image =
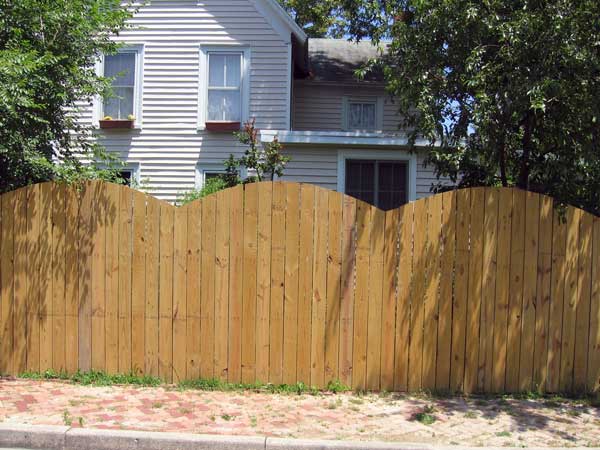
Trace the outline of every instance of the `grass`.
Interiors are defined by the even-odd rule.
[[[253,391],[277,394],[304,394],[317,395],[323,392],[339,393],[351,391],[349,387],[336,380],[330,381],[325,389],[321,390],[313,386],[309,386],[301,382],[293,384],[251,383],[230,383],[215,379],[197,379],[181,381],[175,387],[181,390],[226,391]],[[165,384],[160,378],[147,375],[140,375],[133,372],[126,374],[108,374],[102,371],[78,372],[72,375],[51,370],[41,372],[27,372],[20,374],[18,378],[34,380],[61,380],[83,385],[102,386],[120,385],[153,386],[159,386]]]
[[[435,413],[435,409],[433,405],[428,405],[424,407],[422,412],[417,413],[413,416],[415,420],[425,425],[431,425],[436,422],[436,418],[434,414]]]

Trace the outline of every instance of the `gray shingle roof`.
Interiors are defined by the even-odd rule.
[[[369,41],[353,42],[342,39],[330,39],[310,38],[308,42],[309,68],[311,76],[308,78],[314,81],[343,83],[350,83],[358,81],[355,75],[356,69],[360,68],[368,61],[378,55],[377,47]],[[377,72],[368,74],[363,81],[370,82],[381,82],[382,78],[381,73]]]

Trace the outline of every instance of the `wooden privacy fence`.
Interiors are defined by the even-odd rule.
[[[49,369],[72,372],[93,369],[122,373],[136,370],[171,381],[214,377],[234,382],[304,383],[321,387],[334,378],[355,388],[398,390],[429,389],[496,392],[541,389],[547,391],[597,391],[600,377],[600,219],[574,208],[567,208],[564,218],[554,211],[551,198],[513,189],[477,188],[444,193],[385,212],[347,196],[310,185],[291,183],[262,183],[235,187],[180,208],[119,185],[90,182],[79,191],[52,182],[31,186],[1,196],[0,285],[0,372],[12,374]]]

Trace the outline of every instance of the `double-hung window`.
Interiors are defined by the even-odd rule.
[[[113,95],[103,99],[102,104],[101,118],[107,116],[116,120],[125,120],[133,118],[139,121],[139,116],[141,112],[141,49],[135,47],[123,49],[114,55],[105,55],[103,59],[103,75],[108,78],[113,78],[112,87]]]
[[[351,131],[375,131],[381,129],[382,104],[379,98],[358,99],[345,97],[345,106],[344,129]]]
[[[226,46],[209,48],[201,47],[200,93],[200,101],[199,122],[200,128],[211,128],[211,125],[221,126],[231,125],[239,128],[239,124],[247,119],[249,87],[248,78],[248,50],[244,48],[230,48]]]
[[[242,114],[242,88],[241,84],[242,76],[242,53],[226,53],[210,52],[208,55],[209,76],[208,77],[208,116],[207,118],[209,122],[240,122]]]
[[[408,202],[408,184],[409,178],[407,161],[363,159],[346,159],[345,164],[346,169],[345,178],[345,193],[385,210],[393,209]]]

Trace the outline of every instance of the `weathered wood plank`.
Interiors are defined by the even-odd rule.
[[[540,196],[539,246],[537,269],[537,285],[535,301],[535,337],[533,361],[533,388],[545,390],[547,378],[548,366],[549,322],[550,305],[551,299],[553,223],[553,207],[552,198]]]
[[[328,197],[326,191],[320,188],[316,190],[315,223],[314,227],[315,233],[313,245],[313,253],[314,257],[313,264],[312,309],[311,334],[311,385],[322,389],[325,384],[324,372],[325,360],[325,334],[327,287],[327,240],[328,218]]]
[[[2,227],[0,235],[0,300],[2,311],[2,318],[0,322],[0,373],[9,374],[15,374],[14,362],[15,344],[13,332],[13,319],[15,310],[14,295],[14,261],[15,239],[16,232],[14,227],[16,208],[14,191],[0,196],[0,207],[2,219]]]
[[[229,331],[228,380],[232,383],[237,383],[241,382],[242,323],[243,317],[243,265],[244,249],[243,245],[244,241],[244,193],[243,186],[239,185],[232,189],[231,193],[230,216],[230,239],[229,306]]]
[[[301,185],[300,228],[299,285],[298,312],[297,380],[310,380],[311,369],[311,328],[312,306],[313,272],[314,231],[315,199],[315,186],[305,184]]]
[[[341,295],[342,240],[343,218],[343,195],[333,191],[328,191],[328,208],[329,212],[328,223],[327,295],[327,301],[325,331],[325,383],[339,379],[339,352],[340,330]]]
[[[61,373],[65,371],[66,352],[65,317],[66,312],[65,293],[65,275],[66,271],[65,248],[66,217],[65,198],[65,193],[66,187],[62,184],[52,184],[52,221],[53,225],[52,230],[52,278],[53,282],[52,297],[52,341],[53,345],[52,354],[52,368],[57,372]]]
[[[189,205],[176,208],[174,216],[174,255],[173,278],[173,382],[183,381],[186,377],[187,363],[186,355],[187,351],[187,265],[188,210]]]
[[[70,187],[65,192],[66,222],[66,248],[65,252],[66,264],[65,282],[66,312],[66,323],[65,327],[66,339],[66,372],[73,373],[78,369],[79,353],[78,344],[79,294],[78,290],[79,286],[79,266],[78,259],[80,242],[79,235],[79,192],[74,188]]]
[[[106,336],[105,340],[106,356],[106,371],[111,374],[118,373],[119,367],[119,329],[118,325],[119,309],[119,225],[120,187],[112,182],[105,185],[107,201],[106,220],[106,262],[105,271],[106,293],[105,318],[105,326]]]
[[[435,386],[437,391],[450,391],[450,379],[452,348],[452,324],[455,319],[453,315],[453,285],[455,277],[456,237],[456,193],[452,191],[442,193],[442,203],[441,246],[440,269],[441,271],[439,293],[437,344],[437,353]]]
[[[467,319],[467,310],[469,290],[469,231],[471,215],[471,191],[467,189],[461,189],[456,192],[456,244],[454,294],[452,308],[451,368],[449,388],[451,392],[462,392],[464,388],[466,357]]]
[[[228,350],[229,318],[229,276],[230,230],[230,190],[217,192],[216,198],[215,263],[215,370],[215,377],[227,382],[228,374]]]
[[[146,284],[145,307],[145,335],[145,373],[154,376],[159,376],[159,286],[160,224],[160,211],[161,205],[159,201],[152,197],[147,197],[146,212],[146,236],[145,240],[146,250]]]
[[[371,211],[371,220],[372,220],[370,240],[369,269],[369,284],[368,311],[367,336],[367,358],[366,387],[370,390],[380,390],[381,368],[381,352],[383,297],[383,265],[385,230],[385,212],[377,208],[373,207]]]
[[[593,250],[592,273],[591,303],[590,314],[590,338],[588,360],[587,387],[589,392],[598,392],[600,389],[600,218],[595,216],[593,227]]]
[[[399,212],[398,261],[397,273],[398,283],[397,289],[398,295],[396,317],[394,379],[394,389],[399,392],[408,390],[409,367],[409,345],[411,333],[411,292],[413,288],[413,238],[414,204],[410,203],[400,207]]]
[[[104,183],[94,183],[93,188],[91,230],[92,247],[91,298],[91,340],[92,346],[91,353],[92,370],[105,371],[106,367],[106,340],[105,317],[106,307],[105,286],[106,264],[106,223],[105,218],[107,203]]]
[[[355,292],[354,288],[356,265],[356,200],[349,196],[344,196],[343,201],[343,218],[342,241],[341,294],[340,317],[339,374],[341,382],[348,386],[352,386],[353,342],[354,314],[354,300]]]
[[[256,275],[257,255],[258,209],[258,192],[257,185],[253,183],[245,186],[244,191],[244,230],[243,265],[244,269],[243,280],[243,305],[241,375],[244,383],[256,382],[256,359],[256,303],[257,281]]]
[[[81,371],[89,371],[92,366],[92,338],[91,333],[92,323],[92,267],[93,263],[92,259],[93,245],[92,239],[93,219],[92,211],[93,205],[93,197],[94,183],[87,183],[82,186],[79,209],[79,224],[78,231],[79,235],[78,276],[79,309],[78,326],[78,354],[79,358],[78,367]],[[129,366],[125,369],[119,371],[123,372],[129,372]],[[125,263],[120,262],[120,266],[125,267]],[[127,327],[127,331],[130,336],[130,327]]]
[[[506,343],[506,377],[505,382],[506,390],[510,392],[518,392],[520,384],[520,358],[522,323],[522,315],[524,304],[523,292],[524,288],[525,242],[526,222],[526,216],[530,213],[526,209],[526,202],[525,191],[515,190],[512,192],[513,198],[509,268],[508,297],[508,315]],[[535,257],[531,256],[531,260],[535,261]]]
[[[521,315],[521,330],[519,372],[519,382],[518,386],[520,391],[530,391],[533,387],[533,376],[534,358],[532,358],[532,351],[535,347],[536,313],[537,279],[538,258],[540,257],[539,240],[540,210],[540,195],[527,191],[525,202],[525,225],[523,283],[523,301]]]
[[[146,196],[140,191],[133,191],[133,239],[132,244],[133,254],[132,258],[131,311],[131,370],[138,374],[145,369],[145,327],[144,323],[145,315],[146,289],[146,247],[145,242],[146,238],[145,234],[146,230]]]
[[[212,378],[218,375],[214,372],[215,342],[215,267],[216,243],[214,238],[216,231],[216,196],[212,195],[202,199],[202,233],[201,238],[202,242],[201,257],[201,351],[200,378]]]
[[[271,260],[270,297],[270,315],[269,382],[280,385],[283,381],[283,366],[284,308],[285,264],[285,227],[286,199],[285,184],[276,181],[273,186]]]
[[[299,277],[300,201],[300,185],[295,184],[285,184],[286,205],[285,220],[285,282],[284,303],[283,370],[283,383],[292,384],[296,383],[298,319]]]
[[[186,379],[192,380],[200,378],[200,372],[201,350],[200,346],[201,324],[201,292],[200,279],[201,251],[202,201],[195,201],[188,205],[187,224],[187,265],[186,290],[187,294],[186,309],[186,347],[187,351],[186,366]]]
[[[173,285],[174,263],[174,210],[169,204],[163,203],[160,206],[159,245],[159,323],[159,377],[167,382],[172,382],[173,378],[173,372],[172,368],[173,360]]]

